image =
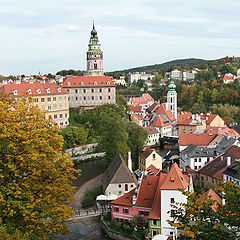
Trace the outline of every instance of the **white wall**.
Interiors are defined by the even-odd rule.
[[[127,192],[128,192],[137,186],[136,185],[135,183],[115,183],[113,184],[109,184],[105,191],[105,195],[109,196],[113,194],[118,196],[122,195]],[[128,186],[128,191],[125,191],[125,184],[129,185]]]
[[[174,201],[177,202],[183,203],[187,203],[187,197],[177,190],[161,190],[161,227],[165,228],[164,231],[164,235],[170,236],[171,234],[170,235],[171,230],[173,232],[175,231],[173,227],[170,226],[167,222],[167,220],[171,220],[170,213],[171,215],[171,210],[173,209],[171,206],[171,198],[174,198]]]

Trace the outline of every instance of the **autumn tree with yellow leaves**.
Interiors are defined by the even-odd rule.
[[[177,228],[181,232],[179,239],[190,239],[213,240],[231,240],[240,239],[239,232],[240,234],[240,190],[237,186],[230,182],[225,182],[227,183],[222,183],[213,190],[224,198],[225,204],[220,204],[213,200],[211,196],[207,196],[205,191],[200,192],[202,193],[191,193],[183,191],[181,192],[188,197],[187,203],[175,203],[171,206],[174,208],[171,215],[174,218],[170,221],[168,221],[170,225]]]
[[[65,205],[73,196],[74,187],[71,184],[71,180],[80,173],[74,169],[70,156],[62,153],[63,139],[58,128],[51,120],[45,119],[45,115],[36,105],[30,97],[24,97],[17,100],[1,95],[0,98],[0,226],[1,229],[6,229],[6,234],[12,233],[16,234],[20,237],[15,239],[25,238],[48,239],[49,234],[53,232],[60,233],[68,233],[68,229],[65,223],[73,211]]]

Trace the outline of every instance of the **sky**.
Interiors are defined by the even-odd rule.
[[[190,58],[214,59],[226,56],[240,56],[240,16],[239,12],[240,6],[240,0],[204,0],[198,1],[186,0],[72,0],[0,0],[0,74],[4,76],[22,74],[54,73],[63,69],[73,69],[86,70],[86,55],[93,19],[97,30],[104,56],[104,71],[120,70],[134,67],[161,63],[175,59]]]

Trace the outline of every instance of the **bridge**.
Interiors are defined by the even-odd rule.
[[[74,215],[70,218],[68,219],[70,220],[77,219],[81,219],[86,218],[93,217],[102,216],[100,215],[106,212],[109,212],[103,209],[94,210],[86,209],[82,209],[80,210],[76,210]]]
[[[160,139],[160,142],[171,144],[175,144],[178,143],[179,137],[177,136],[162,136],[164,137],[160,137],[159,141]]]

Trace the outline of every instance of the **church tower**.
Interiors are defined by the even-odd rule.
[[[176,84],[175,86],[172,76],[171,79],[170,83],[168,87],[169,89],[167,95],[167,99],[166,110],[170,110],[175,118],[177,122],[177,93],[175,89],[176,89]]]
[[[103,53],[100,48],[101,45],[100,44],[98,39],[97,32],[95,29],[94,22],[93,24],[93,28],[91,32],[91,36],[89,42],[87,54],[87,75],[90,76],[102,76],[104,75],[103,66]]]

